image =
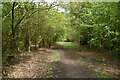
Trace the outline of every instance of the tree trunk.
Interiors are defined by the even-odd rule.
[[[37,50],[38,46],[37,47],[38,44],[36,39],[35,42],[35,50]]]
[[[30,52],[30,42],[29,37],[30,36],[26,35],[25,42],[25,50],[28,52]]]
[[[25,42],[25,50],[28,52],[30,52],[30,39],[28,31],[29,30],[28,25],[29,27],[28,23],[29,24],[27,21],[26,25],[26,29]]]
[[[11,27],[12,31],[12,42],[11,47],[11,51],[14,52],[15,41],[15,37],[14,24],[14,12],[15,2],[13,2],[12,9],[12,23]]]

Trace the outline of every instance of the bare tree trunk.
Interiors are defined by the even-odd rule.
[[[15,41],[15,37],[14,24],[14,12],[15,2],[13,2],[12,9],[12,23],[11,27],[12,31],[12,42],[11,47],[11,51],[14,52]]]

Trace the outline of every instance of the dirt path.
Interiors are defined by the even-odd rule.
[[[67,50],[61,49],[63,50],[58,50],[61,54],[61,60],[57,62],[57,67],[55,71],[54,72],[58,75],[55,77],[64,78],[91,78],[93,73],[94,73],[88,66],[80,64],[80,62],[78,58],[77,59],[77,55],[74,50]]]
[[[82,48],[81,49],[83,50],[75,49],[66,49],[62,47],[58,46],[54,48],[53,49],[57,50],[60,54],[61,56],[60,57],[61,59],[56,62],[56,67],[53,72],[54,72],[54,76],[55,74],[57,78],[108,78],[119,77],[119,69],[117,65],[118,65],[117,59],[112,61],[107,60],[107,58],[108,58],[110,57],[105,58],[105,55],[99,54],[88,49],[87,50]],[[106,61],[102,61],[102,59],[105,59],[105,60]]]
[[[16,59],[12,62],[20,62],[5,68],[5,76],[9,77],[10,78],[56,78],[90,78],[95,77],[96,74],[101,75],[101,73],[98,72],[101,71],[115,75],[119,74],[117,73],[118,69],[112,65],[113,66],[109,65],[105,66],[102,64],[105,62],[99,63],[101,62],[96,62],[96,57],[100,57],[100,55],[98,55],[89,51],[80,51],[77,49],[66,49],[61,46],[55,46],[50,49],[44,48],[40,48],[37,52],[33,52],[28,54],[21,54],[16,57]],[[106,74],[102,74],[102,77],[104,75]],[[106,62],[108,62],[107,60]],[[108,75],[107,76],[108,78]]]

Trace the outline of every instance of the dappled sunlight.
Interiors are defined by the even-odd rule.
[[[77,45],[72,42],[57,42],[57,44],[63,46],[65,48],[69,48],[67,49],[72,48],[70,49],[77,47],[75,46]]]
[[[0,38],[2,42],[1,48],[2,54],[2,66],[3,70],[2,73],[4,78],[94,78],[118,78],[119,76],[118,71],[120,71],[118,67],[120,64],[118,57],[120,54],[120,41],[119,36],[120,38],[119,17],[120,17],[119,12],[120,2],[108,2],[110,3],[104,2],[76,2],[64,3],[58,0],[49,1],[45,0],[47,2],[41,1],[43,2],[35,2],[38,0],[31,0],[31,2],[21,2],[17,1],[7,2],[3,2],[0,4],[3,7],[0,13],[2,18],[2,28],[0,28],[2,34],[2,38]]]

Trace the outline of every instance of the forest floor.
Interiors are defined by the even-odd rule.
[[[77,46],[70,42],[60,42],[55,46],[50,47],[52,48],[39,48],[38,51],[33,51],[30,53],[25,53],[16,55],[16,58],[9,64],[11,65],[7,67],[3,67],[4,78],[42,78],[118,78],[119,74],[118,76],[119,69],[118,66],[118,62],[117,58],[112,57],[107,54],[102,54],[96,51],[85,46]]]

